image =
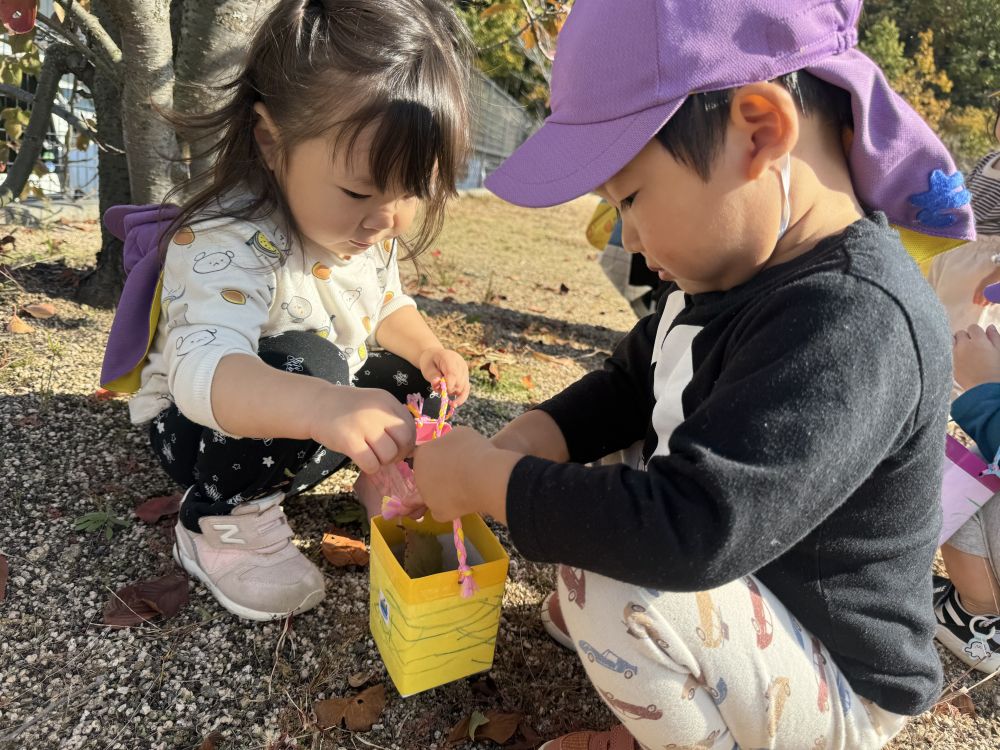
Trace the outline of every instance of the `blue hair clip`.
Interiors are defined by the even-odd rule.
[[[950,176],[937,168],[929,174],[929,191],[910,195],[909,202],[920,209],[915,220],[929,227],[940,228],[951,226],[957,222],[957,217],[947,212],[963,207],[971,201],[971,195],[965,188],[964,178],[961,172],[956,172]]]

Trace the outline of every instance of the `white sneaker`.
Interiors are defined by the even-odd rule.
[[[290,541],[293,535],[280,504],[285,495],[277,493],[260,500],[239,505],[228,516],[209,516],[198,519],[202,534],[191,533],[179,520],[175,528],[174,559],[190,574],[204,583],[223,607],[239,617],[259,621],[276,619],[313,608],[325,597],[325,587],[323,575]]]

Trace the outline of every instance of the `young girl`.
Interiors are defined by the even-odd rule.
[[[324,577],[296,548],[280,502],[309,488],[351,460],[365,473],[400,460],[414,448],[414,423],[401,401],[444,376],[458,404],[468,398],[468,368],[458,354],[443,347],[401,288],[397,263],[401,250],[410,258],[427,248],[441,225],[446,198],[453,194],[469,139],[467,38],[463,26],[445,0],[281,0],[254,34],[242,73],[230,84],[228,102],[193,123],[204,135],[217,137],[214,166],[206,185],[178,209],[113,211],[107,221],[125,237],[126,259],[146,251],[146,282],[160,276],[156,293],[142,300],[143,267],[133,267],[112,333],[101,381],[118,390],[138,373],[141,386],[129,405],[133,423],[150,422],[151,444],[168,474],[186,488],[176,529],[175,558],[188,572],[202,581],[226,609],[244,618],[264,620],[314,607],[324,596]],[[165,230],[162,276],[153,238]],[[423,214],[415,232],[409,231],[419,210]]]

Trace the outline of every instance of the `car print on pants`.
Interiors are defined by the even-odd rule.
[[[758,649],[765,650],[773,641],[773,620],[771,611],[761,595],[760,590],[753,578],[747,575],[743,580],[749,590],[753,611],[753,617],[751,621],[756,635],[756,644]]]
[[[634,675],[638,673],[638,667],[619,656],[614,652],[608,649],[601,652],[585,640],[580,640],[577,646],[590,662],[595,662],[603,667],[615,672],[620,673],[627,679],[631,679]]]
[[[656,705],[652,704],[645,707],[629,703],[617,698],[610,692],[599,688],[599,691],[602,695],[604,699],[613,710],[628,719],[643,720],[658,720],[663,717],[663,713]]]
[[[630,601],[624,608],[623,617],[623,622],[629,635],[638,639],[650,639],[661,652],[668,653],[669,644],[660,634],[644,606]]]
[[[567,589],[567,597],[571,602],[575,602],[582,610],[585,605],[585,574],[583,570],[565,565],[559,565],[560,575]]]

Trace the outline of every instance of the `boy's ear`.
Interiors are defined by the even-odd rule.
[[[763,82],[743,86],[734,91],[730,113],[731,123],[746,140],[749,150],[749,163],[747,169],[747,178],[755,180],[772,166],[778,164],[796,145],[799,135],[799,116],[792,97],[786,89],[778,84]]]
[[[276,170],[278,158],[279,130],[270,115],[265,105],[261,102],[256,102],[253,107],[258,119],[253,128],[254,136],[265,162],[272,171]]]

